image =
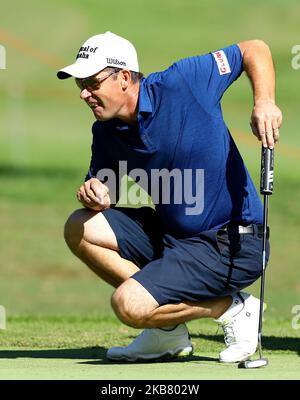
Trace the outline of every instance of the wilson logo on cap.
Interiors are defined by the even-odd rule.
[[[126,66],[126,62],[122,61],[117,60],[119,59],[110,58],[106,58],[107,63],[110,64],[119,65]]]

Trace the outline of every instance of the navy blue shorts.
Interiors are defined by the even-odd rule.
[[[116,207],[104,210],[103,214],[109,223],[115,234],[118,241],[120,256],[134,263],[141,269],[131,277],[139,282],[155,299],[160,305],[188,301],[194,302],[235,293],[254,283],[261,276],[262,260],[262,239],[255,228],[253,234],[229,233],[223,230],[213,230],[202,232],[190,238],[178,239],[164,232],[154,209],[146,207],[136,209]],[[269,242],[267,242],[267,260],[269,257]]]

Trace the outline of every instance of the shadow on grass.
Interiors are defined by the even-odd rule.
[[[113,362],[106,359],[107,348],[101,347],[86,347],[88,348],[68,349],[28,350],[0,350],[0,359],[34,358],[53,359],[81,359],[85,360],[90,359],[90,361],[79,362],[78,364],[88,364],[92,365],[111,364],[124,364],[124,362]],[[219,359],[211,357],[205,357],[192,355],[192,356],[181,358],[176,358],[157,361],[138,361],[137,364],[145,364],[161,362],[180,362],[203,361],[211,361],[215,362]]]
[[[290,337],[284,337],[266,336],[262,335],[262,345],[264,349],[274,351],[290,351],[297,352],[300,357],[300,338]],[[224,343],[223,335],[213,335],[195,334],[191,334],[191,338],[196,339],[200,339],[217,342]]]
[[[77,363],[79,364],[99,365],[127,364],[123,362],[113,362],[106,359],[107,348],[103,347],[85,347],[87,348],[67,349],[54,349],[20,350],[0,350],[0,359],[34,358],[53,359],[64,359],[85,360]],[[280,351],[291,351],[296,352],[300,357],[300,338],[279,337],[265,336],[263,339],[263,350]],[[175,362],[179,363],[186,362],[217,362],[219,358],[192,355],[192,356],[180,358],[172,358],[156,361],[139,361],[135,363],[142,364],[156,363],[159,362]],[[223,343],[223,335],[213,335],[195,334],[190,336],[194,339],[200,339]]]
[[[86,347],[88,348],[66,349],[53,349],[21,350],[0,350],[0,359],[4,358],[8,359],[19,358],[34,358],[73,359],[94,359],[105,358],[105,356],[107,349],[102,347]]]
[[[198,362],[204,361],[209,362],[218,362],[218,358],[191,355],[191,356],[176,358],[168,358],[154,361],[152,360],[146,361],[148,360],[137,361],[133,362],[109,361],[106,359],[96,359],[98,360],[79,362],[78,364],[100,365],[106,364],[111,365],[137,364],[170,363],[174,363],[193,362],[197,361]]]

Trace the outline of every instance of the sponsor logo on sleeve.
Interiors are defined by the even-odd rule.
[[[224,51],[222,50],[220,50],[212,53],[217,64],[219,72],[220,75],[227,74],[231,72],[230,66],[229,65],[228,60]]]

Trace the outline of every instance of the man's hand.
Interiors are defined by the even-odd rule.
[[[282,115],[281,110],[277,107],[275,103],[271,101],[258,101],[254,106],[251,117],[250,125],[253,133],[262,143],[263,146],[266,147],[273,148],[279,139],[279,130],[281,126],[282,122]]]
[[[101,211],[105,209],[110,207],[111,203],[110,198],[108,193],[109,191],[108,187],[102,183],[96,178],[92,178],[85,182],[79,189],[77,193],[77,197],[78,201],[82,203],[85,207],[97,211]]]

